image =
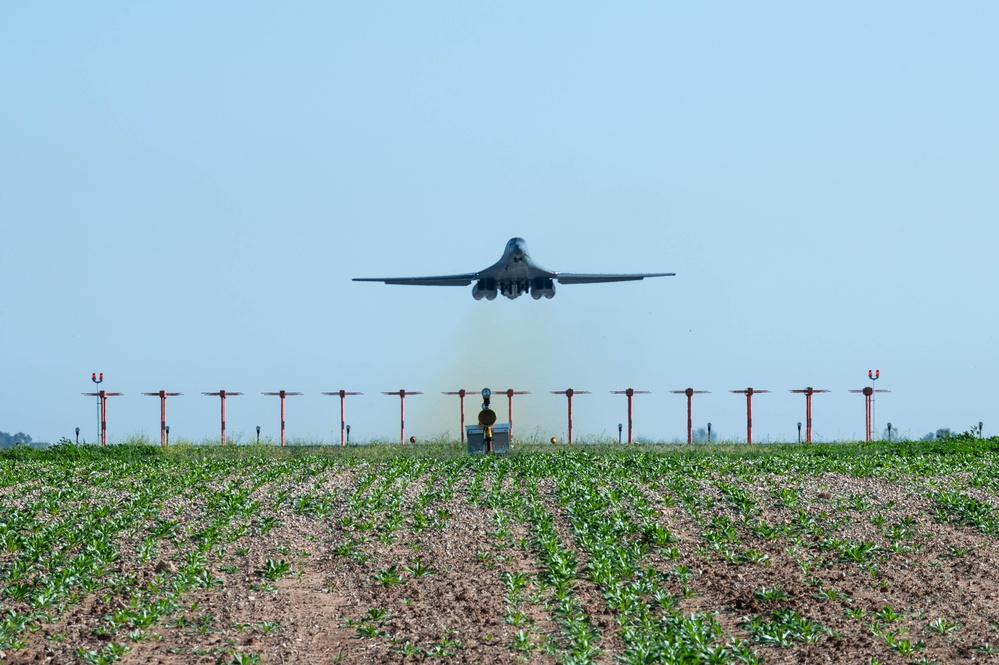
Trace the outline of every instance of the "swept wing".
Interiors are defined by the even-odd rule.
[[[647,277],[675,276],[675,273],[651,273],[629,274],[598,274],[576,273],[556,273],[555,278],[561,284],[584,284],[610,282],[632,281],[641,280]]]
[[[500,294],[512,299],[529,292],[534,299],[554,297],[555,291],[554,281],[563,284],[585,284],[642,280],[647,277],[672,276],[676,273],[595,274],[585,273],[562,273],[546,269],[535,263],[528,254],[525,239],[517,237],[510,239],[499,261],[489,267],[473,273],[418,277],[356,278],[352,281],[375,282],[398,285],[449,286],[466,286],[475,282],[472,292],[473,298],[492,300]]]
[[[386,284],[401,285],[449,286],[466,286],[472,283],[473,280],[479,279],[479,273],[465,273],[463,274],[420,277],[376,278],[355,278],[351,281],[366,282],[381,282]]]

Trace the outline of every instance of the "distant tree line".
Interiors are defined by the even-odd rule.
[[[8,448],[18,444],[31,446],[33,444],[33,440],[31,436],[21,432],[14,434],[0,431],[0,448]]]

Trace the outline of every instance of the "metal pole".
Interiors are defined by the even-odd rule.
[[[891,392],[886,390],[876,390],[869,386],[862,389],[852,390],[848,392],[862,394],[865,396],[865,440],[869,442],[872,440],[872,398],[875,392]]]
[[[102,413],[101,404],[100,392],[94,393],[97,397],[98,415],[98,438],[100,438],[101,426],[101,411]],[[92,380],[99,388],[99,384],[103,382],[103,373],[101,371],[99,378],[97,373],[92,373]]]
[[[710,391],[695,390],[689,387],[687,389],[681,390],[671,390],[672,393],[685,395],[687,399],[687,422],[688,444],[689,445],[693,443],[692,432],[692,396],[695,394],[702,394]],[[710,431],[709,433],[708,441],[710,444]],[[740,391],[732,391],[736,393]]]
[[[204,392],[201,394],[208,396],[216,396],[220,398],[220,411],[221,415],[220,419],[221,429],[221,445],[226,445],[226,420],[225,401],[228,396],[238,396],[243,394],[240,392],[228,392],[224,390],[220,390],[216,392]]]
[[[748,389],[746,393],[747,401],[747,443],[752,445],[752,391]]]
[[[806,443],[812,443],[812,398],[813,392],[810,386],[806,394]]]
[[[460,443],[464,445],[465,439],[465,410],[464,406],[465,390],[461,389],[458,391],[460,403]]]
[[[339,394],[340,401],[341,429],[341,447],[345,447],[346,443],[345,434],[345,391],[340,389]]]
[[[692,445],[692,398],[693,392],[689,387],[686,391],[687,403],[687,423],[688,441],[688,445]]]
[[[457,391],[448,391],[442,392],[442,394],[449,395],[456,395],[459,397],[460,407],[460,421],[459,426],[460,428],[459,439],[462,444],[465,442],[465,397],[467,392],[464,388]]]
[[[628,415],[627,413],[628,425],[628,441],[629,445],[633,444],[633,400],[634,390],[630,388],[626,390],[627,402],[627,407]]]
[[[284,390],[280,390],[280,406],[281,416],[280,420],[281,444],[282,448],[286,446],[286,421],[285,398],[286,394]]]
[[[405,421],[404,400],[407,395],[419,395],[423,392],[415,391],[408,391],[401,389],[397,391],[382,392],[384,393],[382,394],[400,397],[400,444],[405,446]]]
[[[573,393],[572,389],[567,389],[566,393],[568,402],[568,444],[572,444],[572,397]]]
[[[156,392],[146,392],[141,394],[148,396],[159,397],[161,404],[161,446],[168,446],[169,436],[169,428],[167,424],[166,413],[166,403],[167,397],[174,396],[178,396],[182,394],[178,392],[169,392],[165,390],[160,390]]]
[[[273,392],[264,392],[260,394],[280,397],[280,405],[281,417],[280,421],[281,443],[282,448],[286,446],[286,409],[285,398],[288,396],[297,396],[303,394],[299,392],[292,392],[284,390]]]
[[[101,445],[106,447],[106,397],[107,399],[106,391],[100,389],[99,396],[101,407]]]
[[[512,429],[512,405],[514,392],[512,388],[507,390],[508,404],[508,419],[509,437],[512,441],[513,436]]]
[[[349,395],[359,395],[364,393],[344,391],[346,390],[342,389],[336,392],[323,392],[320,394],[327,396],[339,396],[340,400],[340,407],[341,441],[341,447],[345,447],[347,442],[347,436],[345,436],[345,397]]]
[[[505,391],[508,398],[508,423],[511,441],[513,440],[513,436],[512,421],[513,423],[512,410],[513,396],[516,395],[531,394],[527,391],[517,391],[513,389],[508,389]]]
[[[873,390],[865,389],[866,405],[866,441],[869,442],[872,440],[872,410]]]
[[[876,398],[874,388],[875,383],[880,377],[880,370],[875,370],[873,371],[869,370],[869,377],[872,382],[871,405],[871,430],[873,435],[875,428],[875,400]]]
[[[167,446],[166,421],[166,390],[160,390],[159,395],[161,403],[161,446]]]
[[[226,394],[224,390],[220,390],[221,408],[221,444],[222,446],[226,445],[226,438],[225,415],[225,404]]]
[[[589,391],[576,391],[570,388],[563,391],[549,391],[553,394],[566,395],[568,402],[568,433],[567,440],[570,445],[572,442],[572,397],[576,394],[589,394]],[[621,392],[619,391],[611,391],[614,392]]]

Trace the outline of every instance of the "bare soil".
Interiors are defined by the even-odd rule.
[[[359,532],[343,525],[344,509],[318,519],[281,508],[279,525],[226,546],[225,554],[212,560],[219,585],[185,595],[181,610],[127,641],[130,649],[118,662],[155,664],[256,662],[269,663],[553,663],[557,660],[543,646],[560,628],[546,607],[551,595],[538,582],[542,567],[529,546],[529,527],[517,522],[499,539],[492,509],[471,505],[461,492],[432,506],[451,515],[443,525],[385,533],[372,529],[353,557],[338,550]],[[994,661],[991,644],[999,648],[999,588],[997,540],[969,527],[940,522],[918,479],[896,481],[825,474],[800,481],[801,504],[791,509],[773,498],[783,479],[764,478],[743,487],[759,500],[759,520],[775,525],[811,517],[823,524],[837,519],[836,538],[871,542],[890,554],[874,562],[830,561],[813,543],[755,537],[744,530],[740,548],[758,553],[758,561],[732,563],[704,546],[702,524],[663,490],[649,490],[663,525],[677,537],[678,560],[650,554],[647,564],[667,572],[679,564],[691,568],[690,593],[680,599],[679,611],[715,613],[726,634],[748,641],[764,663],[970,663]],[[3,655],[8,663],[81,663],[77,648],[99,652],[110,642],[93,631],[122,601],[120,597],[96,595],[68,608],[60,620],[28,635],[26,648]],[[742,618],[768,615],[787,608],[824,625],[830,633],[816,642],[781,647],[753,641]],[[595,585],[580,579],[576,594],[601,637],[598,663],[613,663],[624,650],[616,621]],[[138,586],[179,566],[183,552],[165,550],[142,567],[124,558],[121,573],[135,575]],[[512,609],[502,574],[524,572],[532,581]],[[289,573],[270,583],[260,574],[268,558],[290,561]],[[884,525],[875,525],[875,514],[888,523],[909,519],[903,541],[886,539]],[[891,646],[881,632],[918,645],[911,654]],[[779,587],[787,597],[775,601],[761,600],[758,590]],[[867,510],[843,509],[844,502],[861,495],[867,499]],[[564,542],[575,542],[563,515],[557,515]],[[349,487],[354,478],[327,479],[327,486]],[[898,617],[878,619],[885,606]],[[514,626],[510,619],[513,608],[522,614]],[[718,493],[710,483],[704,483],[704,493]]]

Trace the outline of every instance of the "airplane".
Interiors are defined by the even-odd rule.
[[[386,284],[440,286],[466,286],[475,281],[471,295],[477,300],[486,299],[492,301],[499,293],[512,300],[529,292],[536,301],[542,297],[550,299],[555,295],[555,280],[562,284],[582,284],[641,280],[647,277],[672,276],[676,273],[604,274],[571,273],[550,271],[536,264],[529,255],[525,239],[516,237],[509,240],[499,261],[479,272],[437,276],[389,278],[353,278],[359,282],[382,282]]]

